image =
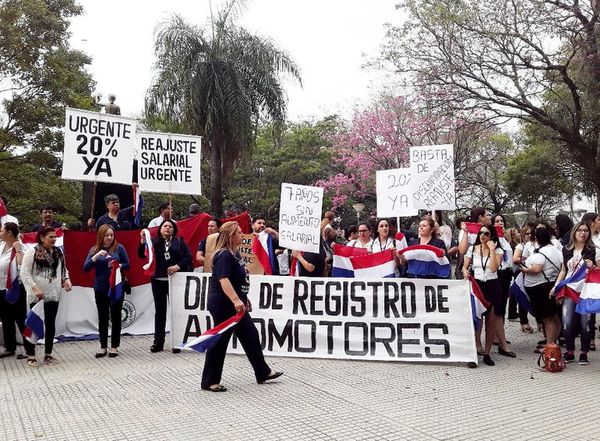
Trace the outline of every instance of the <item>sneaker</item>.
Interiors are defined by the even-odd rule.
[[[564,353],[563,359],[567,362],[571,362],[575,360],[575,357],[573,352],[571,351],[567,351],[569,352]]]
[[[589,363],[588,359],[587,354],[582,352],[579,357],[578,364],[581,365],[588,365]]]

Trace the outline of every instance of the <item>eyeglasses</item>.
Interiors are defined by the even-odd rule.
[[[589,233],[589,230],[587,229],[577,229],[576,232],[587,233]]]
[[[488,231],[482,231],[478,234],[485,236],[489,236],[492,234]]]
[[[370,231],[368,230],[358,230],[359,233],[367,233]]]

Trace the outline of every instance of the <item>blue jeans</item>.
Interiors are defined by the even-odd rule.
[[[580,314],[575,311],[576,303],[571,299],[565,296],[562,308],[563,334],[565,339],[565,343],[567,351],[575,351],[575,339],[579,331],[581,343],[581,352],[588,352],[590,347],[591,338],[590,329],[590,314]]]

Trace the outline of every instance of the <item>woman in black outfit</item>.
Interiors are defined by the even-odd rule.
[[[214,320],[216,326],[242,311],[251,311],[251,305],[242,289],[246,281],[246,270],[238,250],[242,240],[242,233],[238,223],[229,221],[223,224],[220,230],[213,261],[213,268],[210,292],[208,298],[208,308]],[[260,384],[279,377],[283,373],[272,371],[265,361],[257,330],[249,314],[245,313],[238,324],[224,333],[215,345],[207,351],[201,385],[201,389],[216,392],[223,392],[228,390],[220,384],[226,351],[233,331],[240,342],[254,370],[256,380]]]
[[[166,319],[169,287],[169,276],[181,270],[187,270],[191,267],[192,257],[190,250],[186,242],[181,238],[177,237],[177,225],[172,220],[166,219],[160,224],[158,237],[152,239],[156,265],[154,274],[151,278],[151,283],[155,306],[154,342],[150,348],[151,352],[161,352],[164,348]],[[138,248],[138,256],[144,259],[145,239],[144,231],[141,231],[141,242]],[[180,350],[173,349],[174,353]]]

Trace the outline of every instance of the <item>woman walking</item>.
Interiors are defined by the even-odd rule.
[[[214,320],[216,326],[242,311],[251,311],[251,305],[242,289],[246,281],[246,270],[238,250],[242,240],[242,232],[237,222],[226,222],[221,226],[213,262],[213,272],[210,292],[208,298],[208,308]],[[202,378],[201,389],[215,392],[223,392],[227,390],[221,383],[222,371],[227,348],[231,335],[235,334],[241,345],[253,368],[256,380],[260,384],[279,377],[284,373],[272,371],[265,361],[260,343],[258,332],[249,314],[245,313],[237,325],[223,334],[217,343],[207,351]]]

